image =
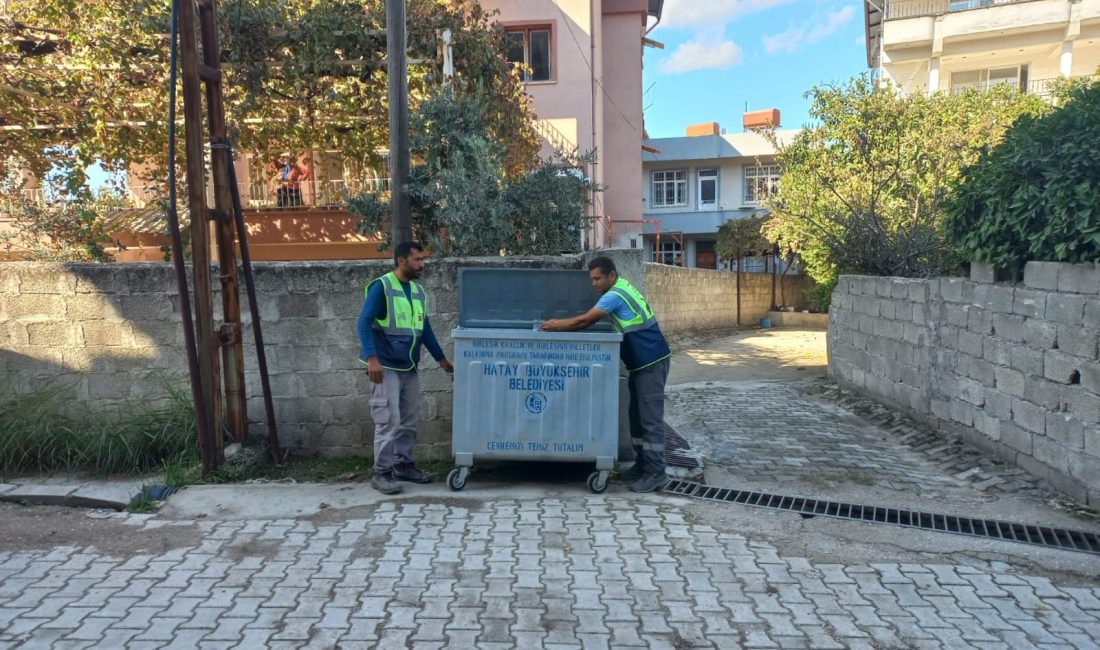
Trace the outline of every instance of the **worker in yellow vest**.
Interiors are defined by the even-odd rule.
[[[570,318],[546,320],[539,327],[545,331],[572,331],[584,329],[607,316],[615,330],[623,334],[620,355],[629,373],[630,406],[629,411],[631,437],[637,459],[634,465],[620,474],[631,482],[630,489],[636,492],[651,492],[659,489],[667,483],[665,454],[666,428],[664,420],[665,385],[670,366],[670,350],[661,332],[652,310],[640,292],[618,274],[613,261],[600,255],[587,264],[593,288],[601,295],[596,305],[587,312]]]
[[[424,267],[423,249],[417,242],[402,242],[394,250],[395,269],[368,284],[364,289],[365,299],[357,324],[361,348],[359,359],[366,366],[371,382],[370,411],[375,424],[373,487],[386,495],[402,492],[400,481],[428,484],[433,478],[430,474],[417,468],[412,458],[420,411],[418,370],[422,343],[446,372],[453,373],[453,366],[446,358],[433,332],[428,318],[427,298],[422,286],[416,282]]]

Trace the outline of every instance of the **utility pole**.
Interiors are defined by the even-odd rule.
[[[196,391],[196,410],[201,422],[198,429],[204,474],[218,468],[224,461],[222,422],[223,407],[227,413],[229,432],[235,441],[243,442],[248,431],[236,248],[239,243],[253,323],[271,452],[277,463],[282,460],[275,423],[258,307],[247,242],[247,236],[226,128],[216,15],[216,0],[197,0],[201,58],[196,29],[196,0],[174,0],[179,38],[184,104],[186,174],[191,222],[192,261],[197,333],[194,360],[190,351],[190,314],[184,316],[185,335],[188,339],[189,368]],[[223,303],[223,320],[215,328],[210,275],[210,239],[212,223],[216,237]],[[210,152],[210,173],[214,188],[214,209],[207,206],[202,90],[205,84]],[[184,298],[188,291],[179,242],[178,223],[170,217],[179,290]],[[225,389],[223,396],[219,379],[219,360],[223,361]],[[174,139],[174,123],[169,128]],[[186,310],[188,301],[180,300]]]
[[[186,173],[191,235],[197,354],[203,397],[208,412],[202,414],[208,438],[199,441],[204,474],[220,466],[224,457],[222,446],[222,397],[220,387],[218,349],[213,330],[213,305],[210,281],[210,216],[205,197],[205,171],[203,146],[202,99],[199,58],[196,34],[196,19],[193,0],[181,0],[179,4],[180,49],[183,87],[185,135]]]
[[[408,189],[409,169],[410,165],[406,41],[406,0],[386,0],[388,97],[390,133],[390,179],[392,214],[392,245],[412,240],[411,205]]]

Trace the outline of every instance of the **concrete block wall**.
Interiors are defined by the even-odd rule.
[[[1021,284],[992,283],[996,275],[983,265],[974,265],[971,278],[942,278],[926,280],[843,276],[831,303],[829,329],[829,373],[835,380],[902,408],[1048,480],[1052,485],[1094,506],[1100,504],[1100,270],[1095,265],[1028,262]]]
[[[171,265],[156,263],[70,264],[7,262],[0,266],[0,389],[26,390],[52,380],[65,387],[65,403],[95,407],[133,399],[144,400],[164,398],[166,382],[189,393],[179,297]],[[355,327],[366,282],[392,268],[388,260],[354,262],[264,262],[253,265],[281,444],[290,449],[331,454],[371,454],[373,428],[368,409],[369,380],[359,359]],[[681,334],[731,325],[735,314],[732,274],[642,264],[640,251],[610,251],[625,275],[650,297],[666,330]],[[448,354],[452,353],[451,330],[458,324],[457,270],[461,267],[492,267],[584,269],[588,256],[513,258],[466,258],[429,261],[422,280],[429,297],[429,313],[435,333]],[[422,412],[417,454],[442,459],[450,454],[452,383],[425,352],[421,378]],[[267,435],[250,320],[242,287],[247,405],[250,427],[256,435]],[[760,317],[770,305],[770,279],[744,274],[746,324]],[[221,295],[214,291],[216,319],[220,319]],[[646,282],[656,277],[656,296]]]
[[[68,387],[65,397],[70,404],[104,405],[130,399],[156,399],[164,396],[164,381],[189,391],[179,298],[171,265],[154,263],[69,265],[29,262],[6,262],[0,268],[0,387],[25,390],[53,379]],[[290,449],[331,454],[352,453],[371,454],[373,428],[368,410],[369,380],[358,358],[358,341],[355,329],[366,283],[393,267],[391,261],[255,263],[254,271],[281,444]],[[452,354],[451,331],[458,323],[457,272],[458,267],[581,268],[580,256],[563,257],[449,259],[429,262],[422,280],[429,297],[429,313],[433,329],[447,354]],[[452,384],[426,352],[421,376],[422,412],[417,454],[440,459],[450,453]],[[242,287],[248,415],[253,433],[267,435],[250,320]],[[220,316],[221,292],[215,292],[214,302]]]
[[[647,263],[644,267],[646,297],[654,310],[663,332],[671,336],[685,335],[693,332],[735,327],[737,323],[737,275],[731,272],[689,268]],[[763,318],[772,307],[772,275],[765,273],[741,273],[741,326],[751,326]],[[801,302],[805,290],[812,283],[806,276],[788,276],[781,279],[785,300]],[[780,290],[778,277],[776,283],[776,300]]]

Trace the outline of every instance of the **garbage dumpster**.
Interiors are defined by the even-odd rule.
[[[596,299],[585,271],[494,269],[464,269],[459,271],[459,327],[453,330],[455,372],[452,444],[455,466],[446,479],[451,490],[462,490],[475,460],[561,461],[595,463],[587,482],[589,490],[599,494],[607,488],[608,474],[617,460],[619,440],[619,347],[622,337],[603,323],[581,332],[543,332],[536,329],[542,320],[575,315],[591,308]]]

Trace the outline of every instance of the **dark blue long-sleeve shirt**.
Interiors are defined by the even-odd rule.
[[[380,281],[371,285],[364,300],[364,304],[357,322],[357,329],[361,348],[360,361],[366,363],[370,356],[376,356],[376,351],[374,340],[375,331],[372,326],[373,322],[386,316],[388,311],[384,290]],[[439,361],[445,358],[443,351],[436,338],[430,324],[429,318],[425,314],[423,330],[420,341],[426,347],[433,358]],[[418,367],[421,347],[417,345],[413,352],[413,361]],[[411,298],[411,286],[407,283],[401,283],[407,298]]]

